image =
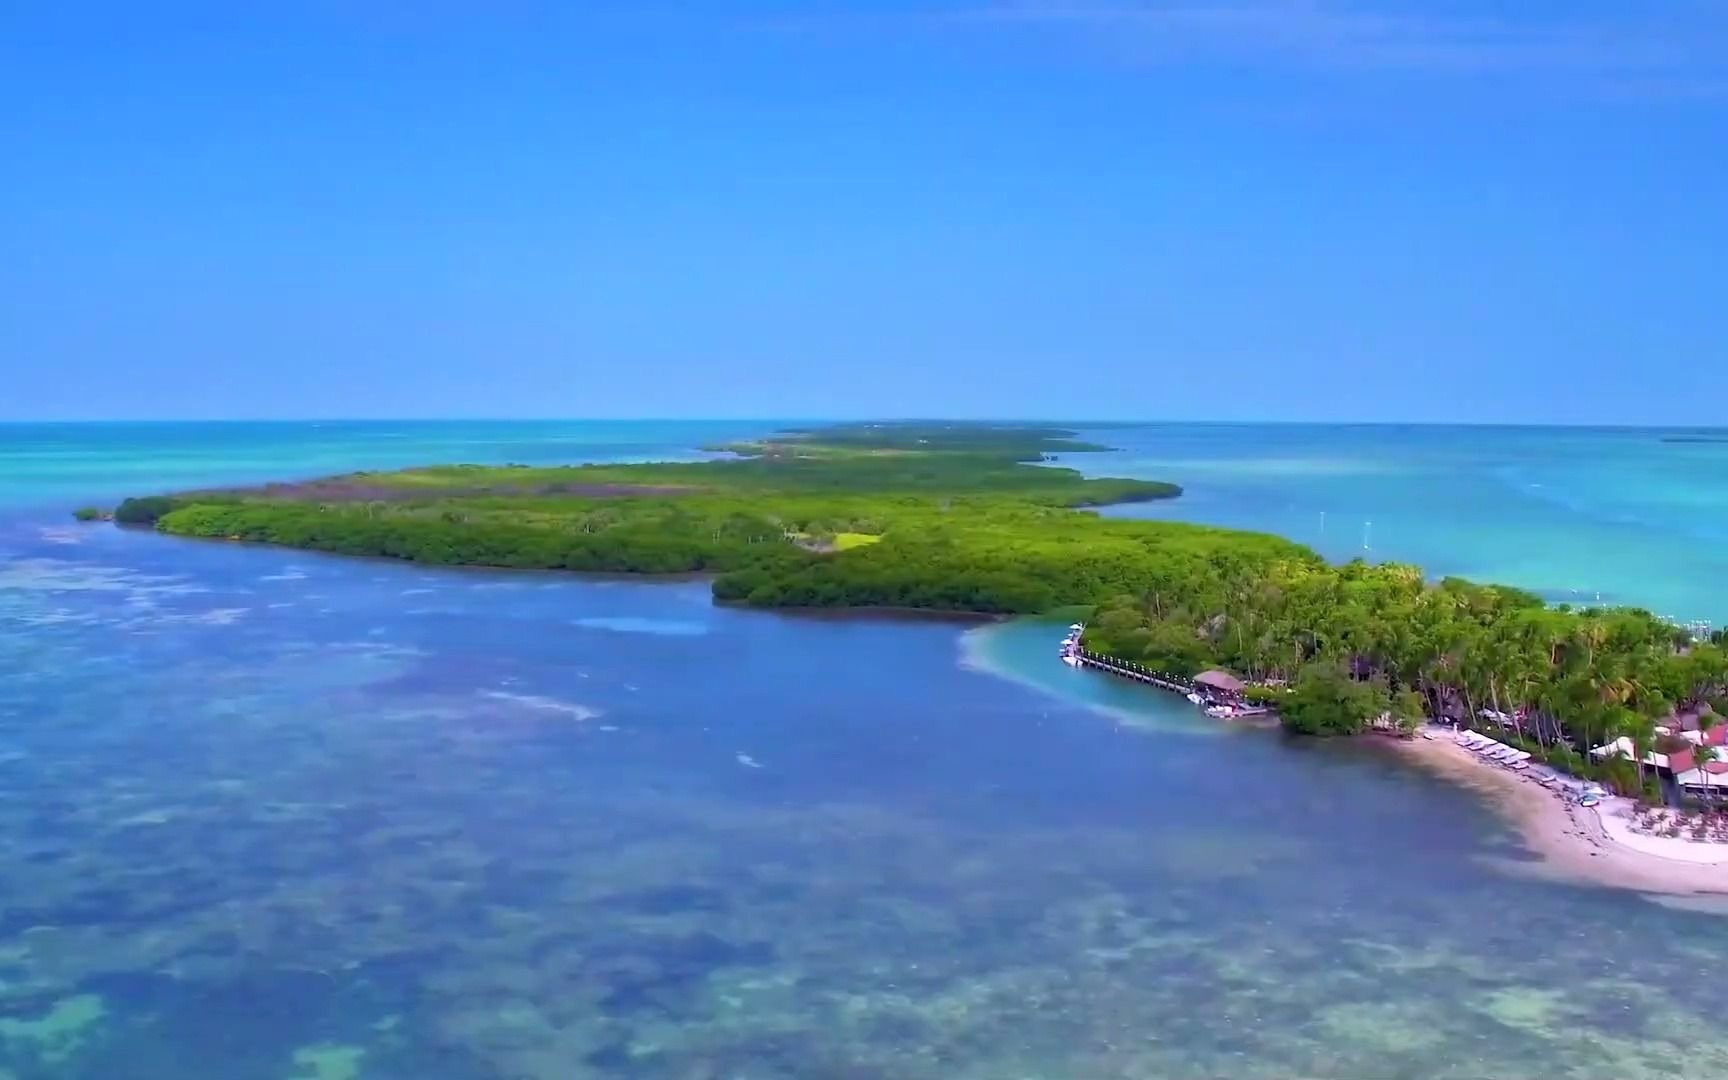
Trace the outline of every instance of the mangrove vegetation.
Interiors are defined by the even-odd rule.
[[[1449,579],[1435,582],[1407,564],[1329,564],[1308,548],[1275,536],[1187,524],[1109,518],[1087,508],[1179,495],[1174,485],[1128,479],[1091,479],[1049,461],[1054,454],[1105,451],[1058,428],[965,424],[903,423],[831,426],[728,447],[707,462],[557,467],[449,465],[244,489],[194,492],[127,500],[113,517],[181,536],[270,543],[342,554],[399,558],[428,564],[660,574],[710,573],[718,600],[761,607],[879,607],[1025,615],[1073,605],[1090,608],[1087,647],[1179,676],[1224,666],[1252,682],[1252,695],[1277,705],[1287,727],[1314,734],[1352,734],[1376,722],[1407,727],[1423,716],[1471,722],[1483,714],[1503,718],[1512,738],[1573,771],[1591,772],[1588,749],[1622,735],[1639,747],[1659,747],[1658,725],[1680,712],[1708,717],[1728,693],[1728,654],[1641,610],[1556,608],[1519,589]],[[1608,778],[1633,788],[1644,780],[1633,761],[1607,762]]]

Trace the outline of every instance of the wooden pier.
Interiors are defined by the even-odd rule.
[[[1109,673],[1147,683],[1169,691],[1185,695],[1196,691],[1196,686],[1191,680],[1167,673],[1156,671],[1141,665],[1100,654],[1082,648],[1075,651],[1075,655],[1084,666],[1092,667]]]
[[[1184,695],[1198,694],[1208,706],[1218,701],[1208,687],[1203,687],[1188,678],[1154,670],[1135,663],[1093,652],[1082,647],[1074,647],[1069,654],[1084,666],[1148,684],[1164,690]],[[1248,706],[1236,701],[1225,702],[1229,710],[1224,719],[1271,718],[1276,717],[1276,709],[1266,706]],[[1208,715],[1218,715],[1209,708]]]

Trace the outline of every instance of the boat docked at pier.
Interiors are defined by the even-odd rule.
[[[1060,650],[1061,657],[1066,664],[1073,667],[1082,666],[1081,649],[1081,641],[1084,630],[1083,624],[1076,623],[1071,625],[1067,634],[1062,643]]]

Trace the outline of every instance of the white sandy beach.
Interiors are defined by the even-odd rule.
[[[1631,830],[1633,801],[1611,797],[1595,808],[1583,808],[1531,779],[1481,759],[1444,734],[1433,740],[1419,738],[1397,743],[1400,752],[1438,773],[1481,792],[1519,828],[1526,843],[1543,861],[1543,869],[1560,877],[1643,892],[1683,896],[1728,896],[1728,844],[1651,836]]]

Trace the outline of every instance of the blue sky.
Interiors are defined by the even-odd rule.
[[[67,3],[0,12],[0,418],[931,415],[1722,423],[1728,382],[1728,15],[1714,0],[1423,3],[1376,0],[971,0],[585,4],[303,0],[292,4]]]

